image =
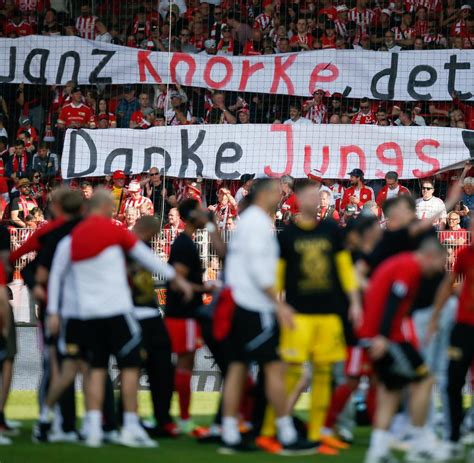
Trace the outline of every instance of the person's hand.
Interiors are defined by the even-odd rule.
[[[356,196],[354,195],[350,197],[350,200],[352,204],[358,205],[360,203],[360,199]]]
[[[179,291],[183,294],[183,298],[185,302],[189,302],[193,299],[194,292],[191,285],[186,279],[179,275],[176,275],[175,280],[174,278],[173,283],[177,291]]]
[[[295,328],[294,317],[295,310],[288,304],[284,302],[279,302],[276,309],[276,313],[278,321],[281,327],[283,327],[292,330]]]
[[[383,336],[379,335],[372,339],[371,346],[369,350],[370,355],[373,360],[378,360],[383,357],[388,350],[389,346],[389,342],[387,338]]]
[[[216,211],[217,207],[216,205],[210,205],[209,207],[208,205],[208,210],[214,212]]]
[[[352,303],[349,308],[348,315],[350,323],[351,322],[354,329],[358,329],[361,325],[363,321],[363,311],[361,305],[359,301]]]
[[[204,288],[206,292],[211,293],[218,289],[222,287],[222,282],[218,280],[209,280],[205,282],[204,283]]]
[[[60,325],[60,320],[58,315],[57,314],[53,314],[48,316],[47,323],[48,330],[50,335],[55,336],[59,335]]]

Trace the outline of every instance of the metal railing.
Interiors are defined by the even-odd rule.
[[[207,230],[198,230],[195,235],[195,241],[198,247],[205,274],[204,276],[205,280],[214,280],[218,278],[219,274],[222,270],[222,265],[221,261],[218,257],[210,240]],[[459,251],[471,243],[471,233],[465,230],[458,231],[442,231],[437,233],[441,243],[446,247],[448,253],[447,264],[447,270],[451,271]],[[176,231],[169,229],[164,229],[160,234],[153,238],[152,243],[152,248],[157,255],[164,261],[168,260],[172,244],[177,235]],[[34,230],[28,229],[11,229],[11,244],[12,250],[15,250],[30,237]],[[15,279],[21,279],[20,272],[25,265],[34,258],[35,253],[29,253],[15,263]],[[223,240],[228,243],[232,235],[232,231],[223,231]]]

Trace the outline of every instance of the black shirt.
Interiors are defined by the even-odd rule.
[[[151,186],[151,194],[148,198],[152,201],[154,208],[154,215],[161,217],[166,221],[168,213],[171,207],[165,197],[163,199],[163,187],[165,187],[167,193],[166,196],[168,198],[175,194],[173,188],[172,182],[166,180],[166,184],[162,182],[159,186]]]
[[[188,271],[187,279],[189,282],[201,285],[203,284],[203,269],[198,249],[193,240],[185,233],[180,233],[171,246],[170,256],[168,262],[171,265],[179,263],[187,267]],[[169,283],[167,286],[167,294],[166,315],[175,318],[191,318],[195,317],[195,312],[202,304],[202,294],[195,293],[192,300],[186,304],[183,300],[182,294],[173,290]]]
[[[336,254],[343,249],[343,242],[341,230],[335,222],[329,219],[318,223],[314,228],[305,229],[294,223],[287,225],[278,236],[280,245],[280,258],[285,261],[285,279],[286,301],[299,312],[313,314],[341,313],[345,306],[343,293],[337,271],[335,259]]]

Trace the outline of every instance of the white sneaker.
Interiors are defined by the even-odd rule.
[[[474,432],[470,431],[472,432],[470,432],[466,434],[461,438],[461,442],[465,445],[470,446],[474,445]]]
[[[459,458],[459,448],[457,444],[443,443],[439,443],[431,446],[424,446],[414,445],[407,453],[405,459],[406,463],[420,463],[443,462],[447,462]],[[464,450],[462,447],[462,458],[464,455]]]
[[[15,429],[19,429],[22,428],[22,423],[21,421],[13,420],[6,419],[5,421],[8,427]]]
[[[347,443],[353,443],[354,441],[354,437],[353,433],[349,428],[340,426],[342,427],[338,427],[337,432],[337,434],[341,439],[342,440]]]
[[[122,428],[118,442],[120,444],[128,447],[139,448],[154,448],[158,447],[158,443],[150,438],[144,429],[140,426],[131,426],[127,428]]]
[[[79,441],[79,438],[76,432],[72,431],[68,432],[64,432],[60,431],[61,432],[54,432],[49,434],[48,439],[49,442],[56,443],[62,442],[63,443],[75,443]]]
[[[0,434],[0,446],[12,445],[12,440],[2,434]]]
[[[365,457],[364,463],[399,463],[399,460],[394,457],[393,455],[389,454],[383,456],[377,455],[372,454],[369,449]]]
[[[95,448],[101,447],[103,443],[103,434],[102,430],[98,432],[91,432],[89,429],[89,432],[86,437],[84,444],[88,447]]]

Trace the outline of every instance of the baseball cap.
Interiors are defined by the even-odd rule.
[[[338,6],[337,5],[336,10],[339,14],[341,12],[349,11],[349,8],[344,4]]]
[[[120,170],[117,170],[113,172],[112,178],[113,180],[124,179],[126,178],[124,171]]]
[[[123,88],[123,92],[125,93],[129,93],[133,91],[133,87],[131,86],[126,86]]]
[[[385,14],[389,16],[390,17],[392,12],[390,11],[392,10],[386,9],[382,9],[381,12],[381,14]]]
[[[316,169],[312,169],[307,175],[308,179],[320,182],[322,181],[322,173],[320,170]]]
[[[316,94],[320,94],[325,95],[325,91],[322,89],[315,89],[313,93],[313,95]]]
[[[182,95],[178,92],[172,92],[170,96],[170,98],[177,98],[182,99]]]
[[[466,10],[472,10],[472,8],[469,4],[465,4],[461,6],[460,9],[461,11]]]
[[[74,93],[81,92],[81,88],[78,86],[74,86],[71,92],[72,93]]]
[[[132,193],[141,191],[141,187],[138,181],[132,180],[128,186],[127,190]]]
[[[364,177],[364,173],[361,169],[357,168],[356,168],[347,174],[350,176],[359,177],[361,178]]]
[[[334,92],[331,96],[331,98],[335,98],[342,99],[343,95],[339,92]]]
[[[23,117],[25,118],[20,119],[20,125],[32,124],[31,123],[31,122],[29,118],[27,117]]]
[[[245,183],[249,181],[254,179],[255,178],[255,174],[243,174],[240,179],[241,181],[241,182]]]
[[[154,112],[153,108],[149,107],[143,110],[143,114],[146,116],[152,114]]]

